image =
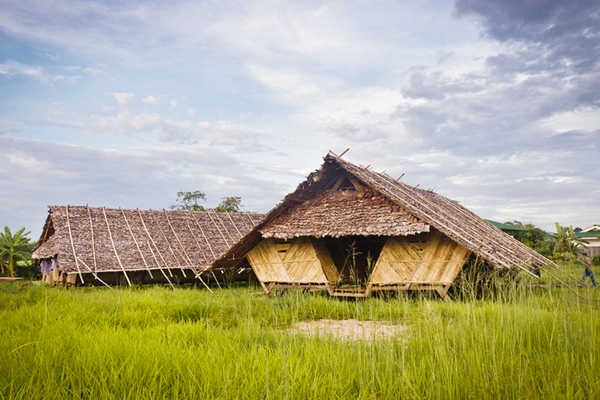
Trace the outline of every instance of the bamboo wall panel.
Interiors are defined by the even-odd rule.
[[[410,238],[388,238],[374,269],[370,283],[375,284],[449,284],[453,282],[470,254],[468,250],[438,232],[434,231],[428,241],[424,243],[411,243]]]
[[[270,238],[263,240],[247,254],[247,258],[259,280],[265,282],[295,283],[300,284],[316,283],[323,284],[328,282],[327,277],[323,271],[321,259],[333,266],[332,258],[322,254],[319,256],[317,251],[309,238],[298,238],[290,242],[282,243]]]
[[[390,237],[386,242],[377,261],[372,274],[371,283],[383,284],[403,282],[409,279],[418,267],[422,259],[423,250],[420,244],[416,244],[409,242],[406,238],[398,237]]]
[[[263,282],[291,282],[285,267],[280,258],[274,242],[272,239],[267,239],[262,241],[247,254],[247,258],[259,280]]]
[[[458,244],[455,248],[447,267],[444,272],[439,281],[454,282],[462,268],[462,267],[470,256],[471,252],[465,248],[459,245]]]
[[[293,282],[304,283],[325,283],[327,280],[315,251],[309,238],[299,238],[291,242],[289,250],[285,253],[280,253],[283,257],[290,278]]]
[[[313,246],[317,258],[321,267],[325,274],[327,280],[332,284],[337,284],[340,280],[340,275],[330,254],[326,246],[323,242],[319,241],[313,241]]]

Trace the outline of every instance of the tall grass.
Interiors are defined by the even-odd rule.
[[[600,340],[598,296],[592,289],[579,289],[589,300],[583,300],[563,288],[529,290],[522,287],[505,288],[486,299],[460,300],[447,304],[432,297],[397,295],[387,299],[373,298],[350,302],[315,294],[290,293],[280,297],[259,297],[249,287],[210,292],[204,290],[151,287],[110,290],[103,288],[76,288],[66,289],[16,284],[0,285],[0,398],[77,398],[122,399],[155,398],[288,399],[509,398],[600,398],[600,365],[596,354]],[[331,319],[381,320],[409,327],[391,340],[349,342],[325,336],[312,337],[290,334],[285,330],[296,321]]]

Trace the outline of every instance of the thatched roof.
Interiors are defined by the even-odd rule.
[[[383,173],[378,173],[367,168],[355,165],[330,152],[324,159],[324,163],[320,169],[314,172],[278,205],[267,214],[265,218],[240,241],[216,261],[214,265],[223,267],[233,265],[264,237],[292,238],[298,236],[317,236],[370,235],[393,236],[414,234],[434,228],[490,264],[498,268],[508,268],[551,265],[550,261],[481,218],[458,203],[432,191],[420,189],[400,182]],[[348,195],[337,194],[344,186],[348,186]]]
[[[172,269],[191,270],[192,274],[207,269],[213,261],[225,252],[256,225],[265,215],[254,213],[229,213],[155,210],[133,210],[98,208],[83,206],[50,206],[48,215],[41,238],[33,254],[33,258],[39,259],[52,257],[57,255],[61,268],[68,273],[126,272],[144,270],[165,270]]]
[[[282,239],[291,239],[295,237],[310,236],[319,238],[327,236],[332,237],[359,235],[405,236],[429,231],[429,225],[411,215],[404,209],[383,196],[370,190],[357,191],[353,190],[329,191],[317,194],[315,197],[286,210],[263,227],[260,231],[265,238],[272,237]]]

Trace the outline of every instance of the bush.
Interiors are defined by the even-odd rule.
[[[592,258],[592,260],[594,265],[599,266],[600,266],[600,254],[596,255]]]

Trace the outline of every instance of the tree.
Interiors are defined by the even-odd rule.
[[[199,200],[203,200],[206,201],[206,196],[204,192],[198,191],[192,192],[177,192],[177,204],[170,206],[171,209],[175,210],[198,211],[207,211],[204,207],[198,204]]]
[[[206,208],[197,203],[201,200],[206,201],[206,196],[204,192],[198,191],[192,192],[177,192],[177,204],[170,206],[170,209],[176,210],[195,211],[233,212],[239,212],[243,206],[241,203],[241,197],[231,196],[233,197],[223,197],[221,202],[216,208]]]
[[[24,227],[19,230],[13,235],[8,226],[6,226],[3,233],[0,231],[0,263],[3,273],[6,266],[8,272],[8,276],[13,277],[15,276],[15,268],[17,261],[27,261],[31,259],[31,252],[34,245],[27,236],[31,232],[26,232]]]
[[[221,203],[216,207],[212,209],[212,211],[219,212],[239,212],[242,206],[241,201],[241,197],[223,197]]]

